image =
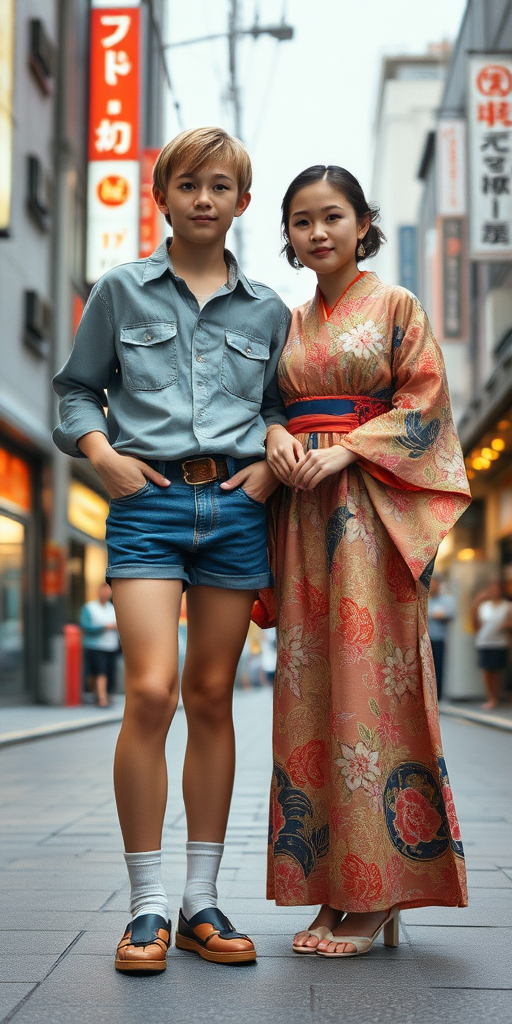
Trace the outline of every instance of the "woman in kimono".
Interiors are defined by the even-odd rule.
[[[441,745],[432,654],[427,629],[427,595],[437,547],[471,500],[462,456],[452,418],[442,356],[419,301],[402,287],[384,285],[374,273],[359,270],[357,263],[375,254],[384,239],[356,178],[340,167],[313,166],[291,183],[283,202],[283,231],[288,262],[315,270],[319,284],[313,299],[295,311],[278,370],[280,389],[287,409],[288,427],[270,426],[267,441],[268,460],[283,483],[271,508],[278,625],[278,661],[275,681],[274,752],[267,896],[281,906],[322,904],[316,919],[293,939],[294,951],[334,957],[366,953],[383,927],[386,944],[398,945],[398,910],[431,905],[464,906],[467,901],[464,863],[458,823]]]

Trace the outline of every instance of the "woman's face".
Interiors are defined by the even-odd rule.
[[[355,259],[355,253],[358,242],[365,234],[368,228],[368,222],[359,223],[356,217],[355,210],[342,193],[335,189],[325,179],[300,189],[291,202],[288,232],[290,241],[300,262],[318,274],[334,273]]]

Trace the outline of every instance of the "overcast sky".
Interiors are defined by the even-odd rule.
[[[243,217],[245,232],[245,273],[274,287],[291,307],[308,300],[316,284],[311,271],[293,271],[279,254],[280,202],[291,179],[310,164],[342,164],[358,177],[369,198],[373,155],[373,124],[383,56],[424,53],[429,43],[456,39],[466,0],[275,0],[240,0],[242,27],[251,27],[259,10],[260,25],[278,24],[282,16],[295,30],[293,41],[280,43],[268,37],[242,39],[238,46],[239,77],[243,101],[243,139],[251,154],[254,169],[253,202]],[[175,93],[185,128],[216,124],[233,131],[232,113],[225,100],[228,77],[227,41],[221,40],[167,51]],[[226,30],[229,0],[169,0],[167,33],[172,42]],[[170,138],[180,130],[174,109],[169,102],[167,131]]]

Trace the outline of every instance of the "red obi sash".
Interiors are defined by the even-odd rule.
[[[312,432],[328,432],[347,433],[370,420],[390,410],[391,403],[369,396],[344,396],[340,397],[322,396],[309,398],[290,403],[287,407],[288,424],[287,429],[293,435]]]

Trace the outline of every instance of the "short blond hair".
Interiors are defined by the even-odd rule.
[[[250,189],[252,181],[252,168],[249,155],[243,144],[237,139],[231,136],[224,129],[213,127],[206,127],[183,131],[163,148],[158,157],[153,170],[153,182],[155,187],[165,194],[170,176],[180,166],[193,173],[217,160],[232,164],[239,197]]]

